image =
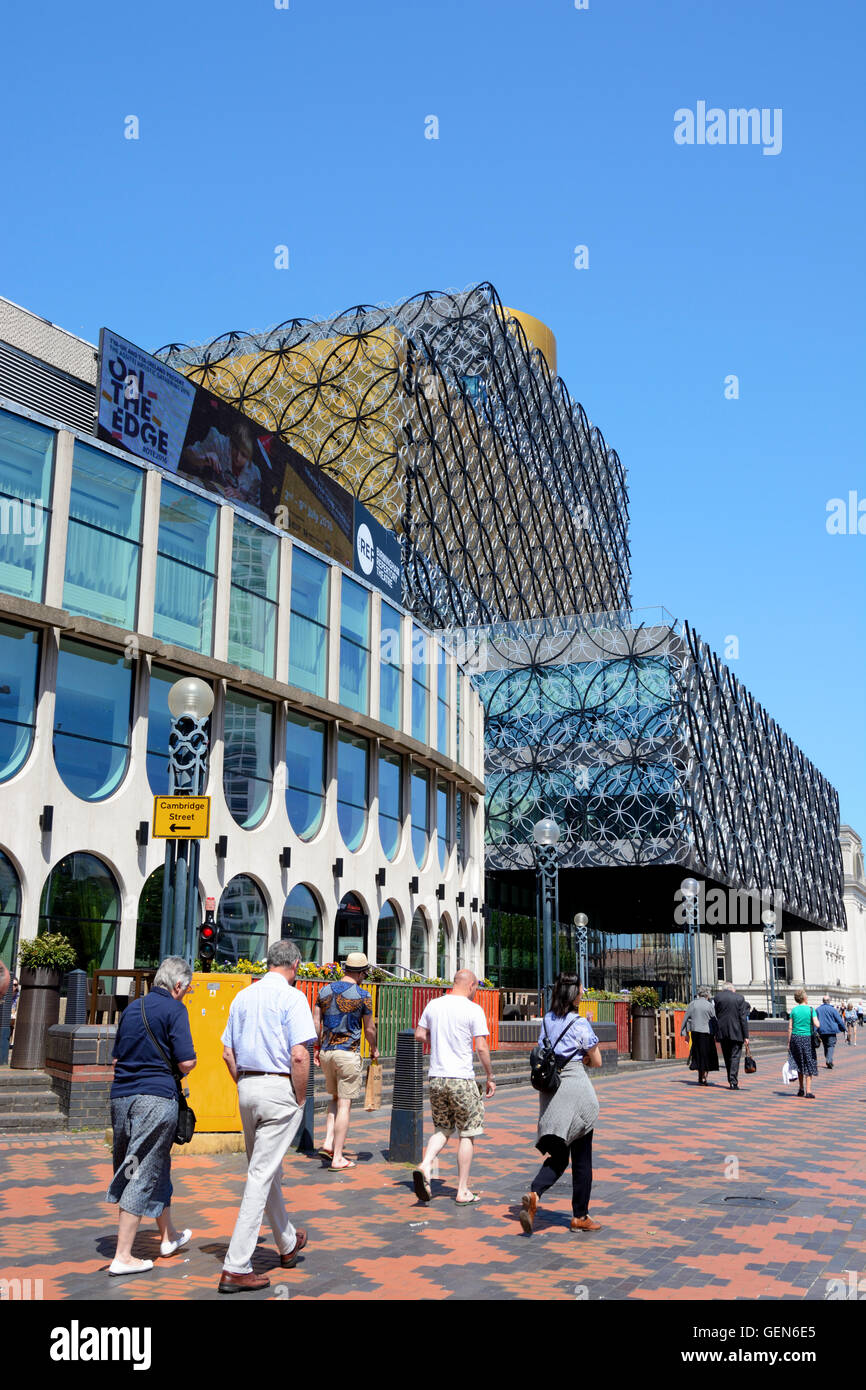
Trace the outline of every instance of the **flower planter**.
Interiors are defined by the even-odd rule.
[[[647,1062],[655,1061],[656,1055],[656,1012],[654,1008],[634,1005],[631,1012],[632,1020],[632,1037],[631,1056],[632,1060]]]
[[[22,968],[18,974],[21,987],[10,1067],[24,1069],[38,1069],[44,1066],[45,1060],[48,1029],[59,1021],[61,972],[42,968],[35,970]]]

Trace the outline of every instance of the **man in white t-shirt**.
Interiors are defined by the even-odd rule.
[[[470,970],[457,971],[451,993],[429,1001],[414,1032],[416,1039],[425,1045],[429,1038],[431,1048],[429,1074],[430,1101],[435,1131],[427,1145],[422,1162],[412,1175],[415,1191],[420,1201],[425,1202],[432,1198],[431,1179],[433,1163],[456,1128],[458,1135],[458,1188],[455,1200],[458,1205],[468,1205],[480,1200],[480,1194],[473,1193],[468,1186],[475,1138],[483,1133],[484,1104],[473,1069],[473,1039],[477,1045],[477,1054],[487,1076],[486,1097],[492,1097],[495,1091],[487,1039],[489,1031],[483,1009],[472,1001],[478,986],[478,979]]]

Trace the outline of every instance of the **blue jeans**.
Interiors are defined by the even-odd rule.
[[[833,1061],[833,1057],[838,1035],[837,1033],[826,1034],[822,1033],[820,1037],[824,1052],[825,1060],[828,1065],[832,1065]]]

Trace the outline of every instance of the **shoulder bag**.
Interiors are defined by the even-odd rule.
[[[530,1082],[533,1088],[540,1092],[554,1094],[559,1088],[560,1078],[555,1051],[555,1042],[552,1046],[543,1029],[539,1043],[530,1052]],[[556,1040],[557,1044],[572,1025],[577,1015],[568,1020]]]
[[[178,1114],[174,1143],[181,1145],[189,1143],[194,1134],[196,1121],[195,1113],[189,1105],[183,1090],[183,1078],[179,1070],[169,1059],[161,1046],[156,1039],[147,1020],[143,997],[140,1002],[142,1020],[149,1037],[169,1068],[177,1086]]]

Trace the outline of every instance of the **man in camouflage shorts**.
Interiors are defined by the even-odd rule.
[[[458,1205],[468,1205],[480,1200],[480,1194],[473,1193],[468,1185],[475,1138],[483,1133],[484,1104],[478,1083],[474,1080],[473,1039],[487,1078],[486,1096],[491,1098],[495,1091],[487,1039],[489,1031],[483,1009],[471,1001],[479,985],[476,976],[470,970],[459,970],[451,993],[430,1001],[422,1014],[414,1035],[423,1044],[430,1040],[431,1053],[429,1074],[430,1100],[435,1131],[427,1145],[423,1160],[413,1174],[414,1187],[420,1202],[429,1201],[432,1196],[431,1181],[432,1165],[454,1131],[458,1132],[458,1187],[455,1199]]]

